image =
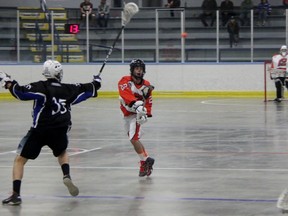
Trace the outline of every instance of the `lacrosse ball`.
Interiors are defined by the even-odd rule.
[[[186,38],[188,34],[186,33],[188,32],[183,32],[181,35],[182,38]]]

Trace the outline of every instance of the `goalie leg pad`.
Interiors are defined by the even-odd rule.
[[[285,82],[284,80],[285,86],[287,89],[288,91],[288,81],[285,77]]]
[[[277,78],[278,79],[275,79],[276,95],[277,98],[282,98],[283,87],[283,83],[282,83],[281,79]]]

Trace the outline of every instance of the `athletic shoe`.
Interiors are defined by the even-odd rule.
[[[64,176],[63,181],[64,185],[68,188],[68,190],[72,197],[73,196],[77,196],[79,194],[79,190],[78,187],[75,186],[72,181],[70,175],[66,175],[68,176]]]
[[[17,194],[13,193],[9,198],[3,200],[2,203],[2,204],[7,205],[13,205],[17,206],[15,205],[20,205],[22,202],[21,196]]]
[[[145,161],[140,161],[140,168],[139,173],[139,177],[143,177],[147,175],[145,168],[145,163],[146,165]]]
[[[154,161],[156,161],[153,158],[149,157],[145,160],[147,161],[140,161],[140,167],[139,176],[142,177],[147,176],[145,175],[150,176],[152,174]]]
[[[153,158],[149,157],[148,157],[145,162],[146,162],[147,177],[148,175],[149,177],[152,173],[153,169],[153,165],[155,161]]]
[[[281,98],[276,98],[275,97],[274,102],[276,102],[280,103],[282,101]]]

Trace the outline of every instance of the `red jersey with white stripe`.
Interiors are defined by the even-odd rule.
[[[128,116],[136,113],[132,108],[132,106],[135,102],[140,100],[144,102],[145,107],[147,110],[147,116],[150,117],[152,116],[151,112],[152,108],[152,93],[151,91],[147,97],[146,96],[146,100],[144,96],[143,90],[145,87],[150,86],[150,82],[146,80],[142,79],[144,80],[139,84],[135,84],[133,81],[131,76],[123,76],[118,83],[118,87],[120,103],[120,108],[124,115],[124,116]]]

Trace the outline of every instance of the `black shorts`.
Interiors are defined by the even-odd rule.
[[[29,159],[36,159],[39,155],[43,146],[47,145],[53,152],[53,156],[57,157],[66,150],[68,145],[68,141],[67,132],[69,131],[70,127],[66,126],[68,127],[64,127],[58,128],[41,130],[37,129],[31,128],[28,132],[22,139],[19,145],[18,144],[17,153],[19,154],[23,157]]]

